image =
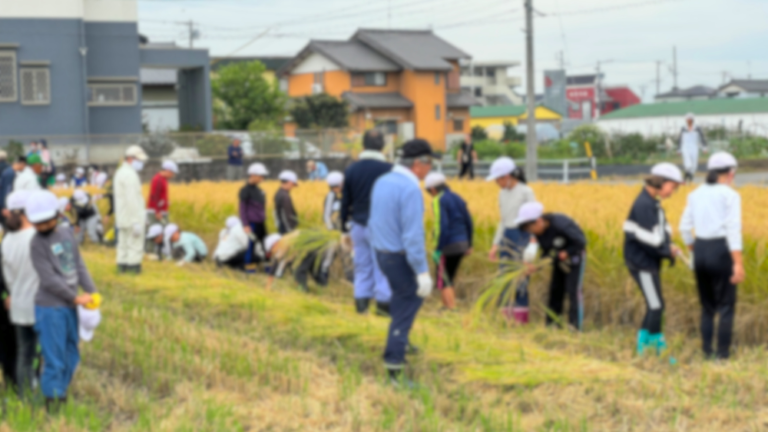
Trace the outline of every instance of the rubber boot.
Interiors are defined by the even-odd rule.
[[[664,337],[663,333],[658,333],[649,335],[648,340],[649,347],[655,350],[656,355],[660,356],[664,354],[667,350],[668,346]],[[670,356],[669,361],[671,365],[675,365],[677,362],[674,357]]]
[[[385,317],[389,317],[391,316],[390,311],[390,303],[376,302],[376,315]]]
[[[638,331],[637,340],[637,348],[636,348],[638,356],[643,356],[647,348],[649,348],[648,339],[649,341],[649,333],[647,329],[642,329]]]
[[[368,310],[371,299],[369,298],[363,298],[359,299],[355,298],[355,304],[356,310],[358,314],[365,314]]]
[[[407,378],[403,372],[404,369],[391,369],[387,368],[389,384],[396,388],[401,389],[412,389],[416,386],[412,381]]]

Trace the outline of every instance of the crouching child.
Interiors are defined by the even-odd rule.
[[[572,219],[565,215],[557,213],[544,213],[544,206],[537,202],[530,202],[523,205],[520,209],[516,223],[521,229],[535,236],[543,256],[552,258],[552,274],[549,291],[548,310],[546,321],[548,325],[555,323],[555,316],[562,316],[565,296],[569,299],[568,323],[575,329],[581,332],[583,321],[583,297],[582,286],[586,257],[586,238],[581,228]],[[536,269],[532,264],[528,264],[528,272],[531,273]]]
[[[78,243],[83,244],[86,233],[92,243],[97,244],[101,243],[103,234],[103,230],[100,213],[92,198],[88,193],[81,189],[76,189],[73,194],[71,205],[76,217],[75,234]]]
[[[219,267],[224,266],[238,270],[245,270],[246,260],[249,247],[252,243],[242,224],[241,220],[235,216],[230,216],[226,221],[225,228],[221,230],[219,237],[219,241],[213,255],[214,260]]]
[[[150,225],[148,229],[146,238],[147,243],[152,245],[152,252],[148,254],[149,260],[158,261],[169,255],[164,239],[164,228],[160,223]]]
[[[164,234],[167,247],[174,259],[179,259],[177,265],[182,266],[188,263],[198,263],[203,261],[206,257],[208,253],[207,247],[200,237],[193,233],[185,231],[181,231],[176,224],[168,224],[164,230]]]
[[[66,402],[68,388],[80,359],[78,344],[79,334],[77,310],[75,306],[90,304],[93,300],[91,294],[97,292],[94,283],[83,261],[76,241],[70,230],[58,228],[59,205],[55,195],[47,191],[36,191],[28,199],[25,205],[25,214],[37,231],[31,242],[30,257],[39,279],[39,285],[35,300],[35,330],[38,336],[44,362],[41,380],[41,387],[49,411],[56,411],[62,402]],[[84,289],[85,293],[79,294],[78,288]]]
[[[283,236],[275,233],[276,234],[271,234],[266,237],[264,243],[266,259],[269,263],[267,267],[268,278],[266,288],[268,291],[272,288],[275,278],[280,278],[284,275],[285,270],[290,264],[287,258],[288,249],[283,241]]]

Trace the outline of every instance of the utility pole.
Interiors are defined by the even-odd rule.
[[[660,69],[661,63],[660,61],[656,61],[656,95],[660,94],[660,84],[661,80],[660,75]]]
[[[673,88],[675,91],[678,87],[678,72],[677,61],[676,46],[673,46],[673,68],[672,66],[673,72]]]
[[[537,148],[536,125],[535,111],[536,107],[535,94],[535,80],[533,37],[533,9],[532,0],[524,0],[526,19],[526,67],[527,101],[528,108],[526,140],[527,141],[526,162],[526,176],[529,181],[537,181]]]
[[[600,115],[601,107],[601,101],[600,97],[601,93],[601,69],[600,62],[598,60],[596,69],[595,86],[595,120],[599,119]]]
[[[187,23],[188,25],[188,29],[189,49],[193,48],[193,43],[195,36],[194,22],[191,20]]]

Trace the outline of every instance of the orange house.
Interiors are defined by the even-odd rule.
[[[361,132],[375,126],[388,134],[397,135],[404,139],[415,137],[426,139],[437,149],[445,149],[447,137],[470,132],[469,107],[477,104],[472,96],[462,92],[459,83],[459,61],[471,56],[436,36],[431,30],[378,30],[360,29],[347,41],[331,41],[313,40],[279,72],[287,80],[289,97],[300,97],[323,92],[348,101],[350,108],[350,126]]]

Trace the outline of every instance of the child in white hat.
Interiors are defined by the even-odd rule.
[[[218,266],[226,266],[234,269],[241,270],[245,270],[245,261],[250,241],[249,237],[243,228],[241,220],[235,216],[229,216],[226,221],[225,228],[220,231],[218,244],[213,254],[213,257]]]
[[[164,228],[161,224],[157,223],[150,226],[148,229],[146,238],[148,242],[154,245],[153,252],[148,255],[150,260],[162,260],[164,256],[168,256],[168,250],[165,246]]]
[[[188,263],[198,263],[203,261],[209,253],[206,245],[200,237],[193,233],[186,231],[181,231],[176,224],[169,224],[164,229],[164,234],[166,245],[172,256],[178,256],[174,252],[178,250],[180,253],[180,258],[177,264],[182,266]]]
[[[254,273],[260,258],[256,252],[263,251],[263,242],[267,234],[266,227],[266,195],[259,185],[269,173],[266,167],[261,163],[256,162],[250,165],[247,171],[248,176],[246,184],[241,188],[238,194],[238,207],[240,219],[245,233],[250,237],[250,242],[245,257],[245,269],[247,273]]]
[[[282,184],[274,196],[274,204],[275,220],[277,224],[279,233],[284,235],[294,230],[298,227],[298,216],[291,197],[290,192],[294,187],[298,186],[298,177],[293,171],[285,170],[280,173],[278,177]]]
[[[78,344],[78,320],[76,306],[90,304],[93,300],[91,294],[96,293],[96,288],[80,254],[77,242],[70,231],[65,229],[58,229],[59,204],[55,195],[47,191],[38,191],[31,194],[25,205],[25,213],[28,220],[34,225],[37,232],[31,242],[30,256],[40,281],[35,299],[35,326],[44,358],[41,385],[49,410],[55,410],[66,398],[69,385],[80,359]],[[86,293],[79,294],[79,288],[83,289]]]
[[[82,189],[76,189],[73,194],[71,202],[72,210],[76,216],[75,229],[75,234],[76,238],[81,245],[84,241],[86,233],[92,243],[97,244],[101,244],[103,233],[103,227],[101,221],[101,216],[97,206],[91,196]]]
[[[85,169],[81,167],[77,167],[75,170],[74,175],[72,176],[70,188],[79,188],[85,186],[87,186],[88,182],[85,173]]]
[[[55,178],[55,182],[53,186],[56,189],[67,189],[68,187],[67,178],[66,174],[62,173],[58,173]]]

